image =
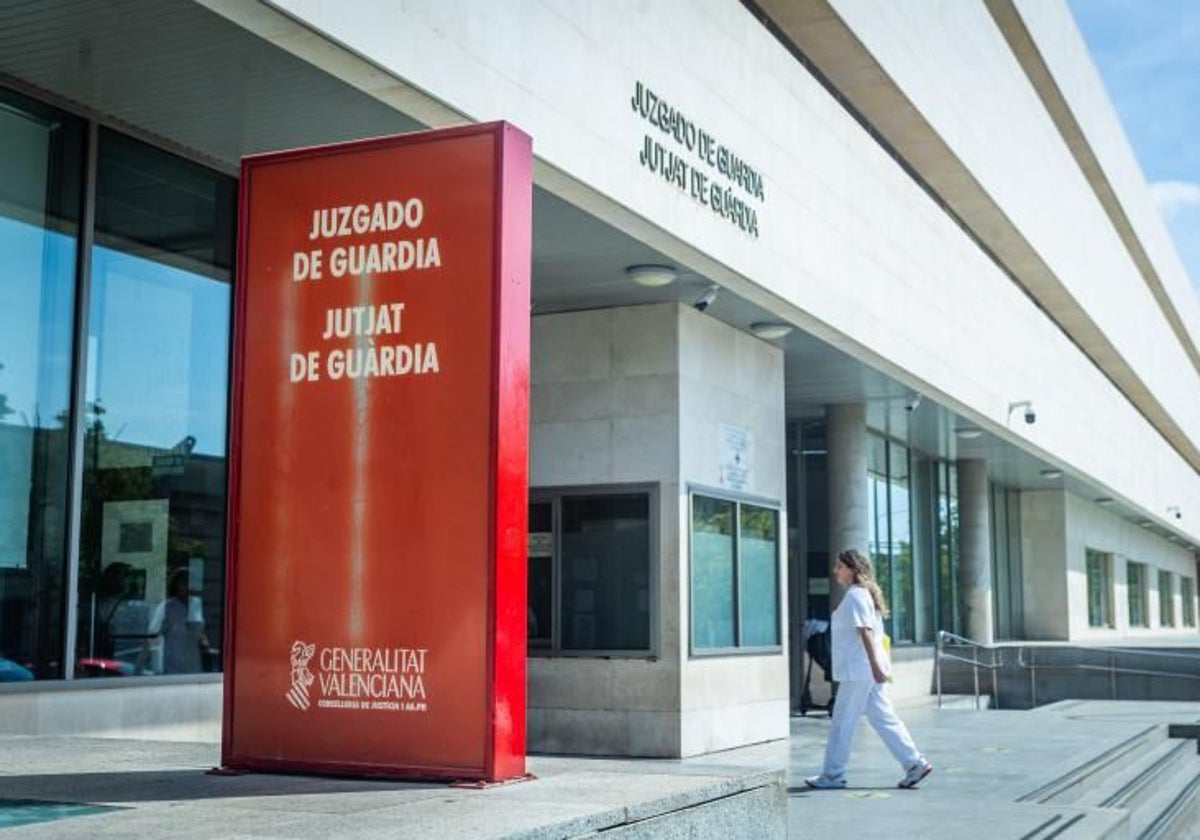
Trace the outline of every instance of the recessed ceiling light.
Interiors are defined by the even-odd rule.
[[[626,273],[633,282],[646,287],[660,287],[668,285],[676,280],[678,275],[674,267],[662,265],[635,265],[625,268]]]
[[[1148,528],[1152,527],[1153,523],[1148,519],[1144,519],[1139,522],[1140,526],[1144,528]]]
[[[1047,479],[1056,479],[1061,478],[1063,474],[1061,470],[1053,469],[1044,469],[1040,471],[1041,476]]]
[[[983,433],[982,429],[965,427],[956,429],[955,432],[956,436],[961,439],[975,439],[980,437]]]
[[[1097,505],[1110,505],[1114,503],[1114,499],[1110,497],[1099,497],[1093,500]]]
[[[750,332],[761,339],[768,340],[773,340],[781,338],[789,334],[793,329],[792,325],[779,322],[757,322],[750,325]]]

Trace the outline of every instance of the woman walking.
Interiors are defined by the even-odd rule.
[[[831,618],[833,680],[839,683],[822,774],[805,779],[807,787],[822,789],[845,788],[845,773],[850,754],[852,739],[860,717],[863,713],[905,772],[898,787],[913,788],[933,770],[932,764],[921,755],[904,724],[896,714],[885,688],[891,666],[883,650],[883,619],[888,613],[886,601],[874,578],[870,560],[856,548],[839,553],[834,573],[838,581],[845,589],[845,595]]]

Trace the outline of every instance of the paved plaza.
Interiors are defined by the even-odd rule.
[[[899,772],[872,731],[858,732],[848,790],[811,792],[802,778],[817,771],[829,723],[823,715],[792,719],[792,739],[680,761],[587,759],[535,756],[529,762],[537,780],[480,790],[443,785],[255,774],[232,777],[205,774],[218,760],[218,745],[90,738],[0,737],[0,792],[11,827],[1,829],[0,838],[170,837],[175,838],[466,838],[599,836],[617,827],[626,831],[693,810],[702,802],[738,800],[739,795],[766,791],[763,807],[745,808],[721,829],[721,839],[769,837],[770,791],[780,789],[780,770],[787,769],[788,837],[898,838],[1072,838],[1137,836],[1136,812],[1115,794],[1104,797],[1110,807],[1095,807],[1101,788],[1129,789],[1139,760],[1151,768],[1166,766],[1161,755],[1175,755],[1178,773],[1196,773],[1195,743],[1166,739],[1165,724],[1200,721],[1200,703],[1069,701],[1031,712],[912,708],[901,710],[920,746],[936,766],[934,774],[914,792],[896,789]],[[702,821],[682,833],[663,830],[616,836],[708,837]],[[22,813],[38,814],[55,819],[12,826]],[[1167,783],[1159,777],[1150,788],[1163,796]],[[14,802],[32,801],[32,811],[22,812]],[[45,811],[49,802],[62,803],[57,814]]]

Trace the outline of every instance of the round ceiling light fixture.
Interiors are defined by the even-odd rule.
[[[955,429],[955,434],[958,438],[966,440],[980,438],[983,433],[982,429],[967,427]]]
[[[794,330],[792,325],[780,322],[757,322],[750,325],[750,332],[757,337],[766,340],[772,340],[779,339],[784,337]]]
[[[1093,500],[1098,505],[1110,505],[1114,503],[1114,499],[1110,497],[1099,497]]]
[[[678,275],[677,271],[673,266],[659,265],[632,265],[625,269],[627,276],[634,282],[642,286],[653,288],[669,285],[677,279]]]
[[[1053,469],[1044,469],[1039,472],[1043,478],[1050,479],[1056,479],[1060,478],[1064,475],[1061,470]]]

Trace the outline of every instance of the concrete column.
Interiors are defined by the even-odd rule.
[[[866,553],[869,534],[866,413],[864,404],[827,405],[825,414],[827,449],[830,561],[830,592],[831,608],[840,602],[843,593],[833,574],[837,553],[849,548],[857,548]]]
[[[986,461],[982,459],[963,459],[957,461],[958,503],[960,550],[960,590],[964,612],[965,634],[974,641],[991,644],[994,639],[991,540],[989,490]]]

